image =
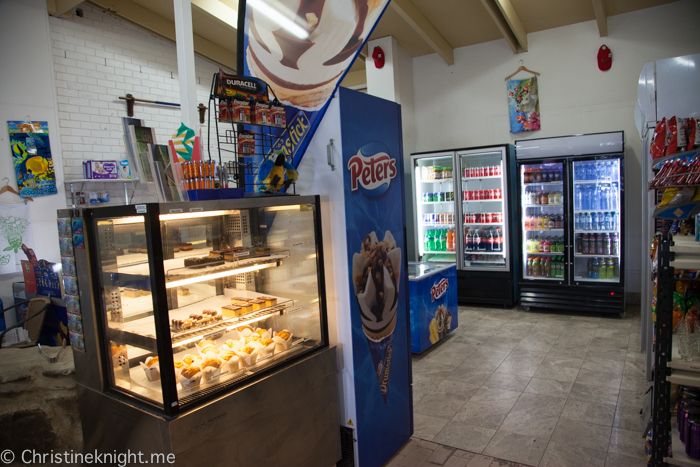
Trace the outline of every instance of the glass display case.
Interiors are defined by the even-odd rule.
[[[318,198],[313,196],[291,196],[237,200],[137,205],[83,210],[89,252],[99,340],[105,355],[102,362],[104,384],[108,388],[159,408],[171,415],[257,377],[267,371],[328,345]]]

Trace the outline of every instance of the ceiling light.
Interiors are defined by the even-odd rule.
[[[262,0],[248,0],[247,4],[254,8],[258,12],[277,24],[281,27],[300,39],[307,39],[309,36],[308,32],[294,22],[293,18],[295,15],[289,11],[285,11],[286,15],[280,12],[286,10],[280,3],[274,0],[270,3],[274,3],[274,7]]]

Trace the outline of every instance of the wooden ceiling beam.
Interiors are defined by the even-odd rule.
[[[171,43],[176,43],[174,22],[155,13],[129,0],[86,0],[85,3],[99,9],[112,16],[131,24]],[[236,54],[194,33],[193,37],[195,54],[231,71],[236,71]]]
[[[606,37],[608,34],[607,21],[607,17],[604,5],[603,0],[592,0],[594,12],[598,27],[600,37]]]
[[[83,0],[47,0],[47,7],[49,15],[57,17],[64,15],[77,6],[83,2]]]
[[[443,37],[439,32],[428,20],[418,8],[413,4],[411,0],[392,0],[388,5],[393,8],[426,43],[449,65],[454,65],[454,51],[452,47]]]
[[[511,47],[514,53],[521,53],[527,51],[527,33],[517,15],[509,0],[481,0],[483,5],[496,24],[497,27]]]

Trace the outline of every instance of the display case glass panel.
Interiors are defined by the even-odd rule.
[[[620,159],[608,159],[606,160],[591,160],[573,161],[574,233],[574,251],[573,280],[580,282],[609,283],[619,283],[622,245],[621,222]]]
[[[509,270],[508,251],[509,240],[506,184],[504,163],[505,153],[501,150],[494,151],[463,153],[458,154],[462,191],[463,256],[463,270]]]
[[[418,255],[420,261],[455,263],[457,250],[455,231],[457,214],[455,196],[455,186],[453,168],[453,153],[435,154],[423,156],[413,156],[413,173],[415,184],[415,199],[417,225]]]
[[[150,211],[160,208],[159,220],[149,227],[146,216],[134,216],[99,218],[94,220],[99,284],[102,300],[104,336],[112,354],[108,383],[115,389],[156,404],[183,406],[328,344],[322,293],[322,276],[316,197],[305,197],[306,203],[274,205],[262,201],[216,202],[216,209],[206,209],[207,203],[187,203],[187,207],[202,205],[202,209],[191,212],[173,208],[163,212],[169,205],[146,205]],[[150,251],[147,244],[160,247],[160,252]],[[147,242],[147,235],[158,237],[156,241]],[[172,349],[165,356],[163,348]]]
[[[520,166],[521,187],[522,237],[523,279],[528,280],[564,281],[566,277],[566,251],[567,243],[565,209],[566,203],[564,185],[564,164],[560,162],[547,163],[525,164]]]

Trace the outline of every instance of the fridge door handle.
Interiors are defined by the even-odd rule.
[[[328,164],[331,168],[332,172],[336,170],[335,164],[334,166],[333,149],[334,139],[330,139],[328,144],[327,147],[327,160]]]

